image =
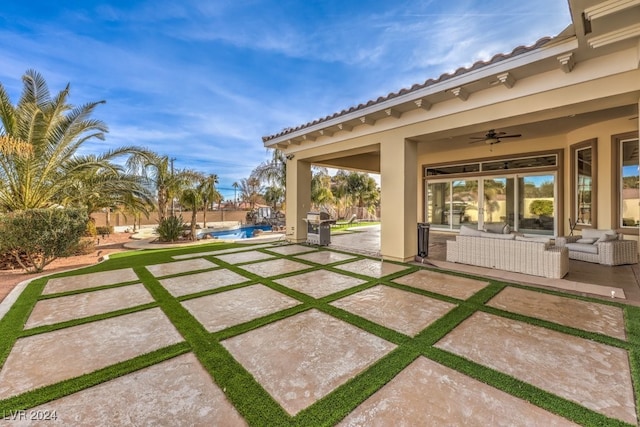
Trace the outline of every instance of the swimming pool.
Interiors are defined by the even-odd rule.
[[[207,232],[198,234],[198,238],[202,238],[206,234],[212,238],[221,239],[243,239],[253,237],[255,230],[270,231],[273,227],[270,225],[253,225],[251,226],[243,226],[229,230],[224,230]]]

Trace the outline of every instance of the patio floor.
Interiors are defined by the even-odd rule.
[[[579,295],[601,298],[611,298],[611,290],[616,293],[615,297],[624,299],[626,303],[640,306],[640,264],[609,267],[587,262],[573,260],[569,260],[569,273],[562,279],[551,279],[478,267],[446,262],[446,241],[455,239],[456,234],[430,231],[429,250],[427,260],[432,266],[447,270],[496,278],[512,282],[552,289],[559,289]],[[375,257],[380,257],[380,225],[355,229],[353,233],[332,236],[332,248],[360,253]]]
[[[85,272],[31,283],[0,323],[0,332],[6,337],[0,345],[0,413],[14,425],[35,425],[55,413],[51,425],[381,425],[573,425],[590,422],[638,424],[632,365],[640,346],[636,328],[638,309],[612,301],[601,301],[473,277],[464,277],[409,264],[385,262],[358,254],[307,246],[279,244],[214,251],[209,249],[165,258],[154,264],[136,262],[107,271]]]

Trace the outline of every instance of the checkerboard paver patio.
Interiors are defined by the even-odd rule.
[[[291,416],[324,406],[337,390],[357,376],[370,376],[378,363],[388,359],[407,340],[413,352],[425,345],[419,332],[460,310],[476,307],[466,321],[437,324],[448,328],[431,349],[486,367],[600,414],[635,425],[637,421],[629,351],[640,340],[625,330],[625,316],[622,307],[510,286],[497,287],[489,282],[324,249],[319,250],[303,245],[261,246],[261,250],[240,248],[218,251],[206,260],[194,252],[179,260],[145,266],[157,278],[141,280],[131,267],[51,279],[43,286],[42,297],[34,302],[0,370],[0,405],[8,398],[48,385],[55,391],[65,380],[70,380],[169,349],[182,348],[180,353],[63,396],[30,409],[56,409],[64,421],[72,413],[74,425],[104,425],[121,421],[145,423],[184,422],[193,425],[247,425],[227,394],[235,374],[219,377],[216,345],[258,383],[271,397],[270,403]],[[344,419],[332,419],[340,425],[440,424],[525,425],[572,425],[570,421],[490,385],[428,358],[427,350],[404,364],[371,394],[355,402]],[[469,299],[481,291],[488,295],[485,312]],[[165,312],[167,301],[185,312],[174,318]],[[202,339],[197,343],[190,343],[192,331],[182,335],[185,321]],[[611,345],[583,338],[579,331],[604,337]],[[512,319],[515,315],[542,321],[542,327]],[[252,321],[256,328],[228,329]],[[194,350],[208,342],[213,346],[201,354]],[[250,387],[242,391],[248,399],[257,399]],[[222,267],[208,259],[230,264]],[[354,314],[370,322],[355,321]]]

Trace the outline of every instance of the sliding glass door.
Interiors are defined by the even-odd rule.
[[[489,176],[476,179],[441,179],[428,181],[426,188],[426,219],[436,229],[455,230],[464,224],[482,229],[495,224],[508,224],[512,230],[528,234],[537,234],[554,235],[556,224],[555,218],[556,194],[554,174],[522,175],[515,174],[499,176]]]

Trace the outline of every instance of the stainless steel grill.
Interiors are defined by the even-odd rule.
[[[312,244],[325,246],[330,244],[330,222],[331,222],[329,214],[322,212],[308,212],[305,221],[307,224],[307,243]]]

